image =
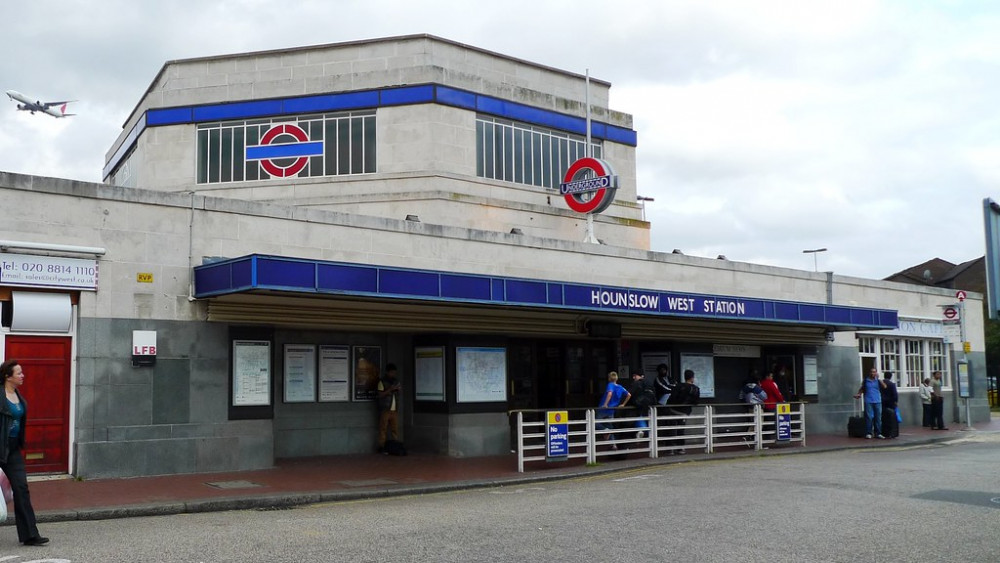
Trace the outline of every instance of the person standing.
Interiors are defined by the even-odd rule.
[[[667,402],[669,415],[688,417],[692,411],[692,406],[697,405],[700,399],[700,388],[694,384],[695,375],[692,369],[684,370],[684,380],[676,385]],[[680,437],[684,435],[683,426],[687,420],[676,419],[666,421],[671,426],[681,426],[670,431],[667,435]],[[681,447],[676,453],[686,454],[685,442],[682,437],[679,441]]]
[[[674,388],[675,384],[670,378],[670,372],[669,367],[666,363],[662,363],[657,366],[657,375],[654,384],[657,400],[657,404],[661,405],[665,405],[670,395]]]
[[[631,402],[636,411],[636,415],[639,420],[636,421],[636,426],[639,430],[636,436],[639,440],[646,436],[646,432],[649,426],[647,420],[649,413],[649,408],[656,404],[656,398],[652,386],[645,379],[644,374],[640,373],[636,373],[631,376],[633,382],[629,392],[632,398]]]
[[[926,428],[931,427],[931,422],[933,417],[932,412],[932,395],[931,378],[925,378],[922,383],[919,389],[919,392],[922,405],[922,426]]]
[[[932,430],[949,430],[944,425],[943,418],[944,398],[942,392],[942,375],[940,371],[934,371],[932,374],[932,413],[931,426]]]
[[[774,379],[774,372],[767,372],[760,385],[765,394],[763,405],[764,412],[762,418],[765,422],[763,425],[765,434],[775,434],[776,416],[776,404],[780,402],[785,402],[785,398]],[[778,436],[774,435],[775,441]]]
[[[393,440],[399,441],[398,420],[399,393],[401,388],[395,364],[389,363],[386,367],[386,372],[384,377],[380,379],[377,385],[377,398],[379,413],[378,452],[388,453],[385,446],[390,433]]]
[[[27,546],[40,546],[49,542],[48,538],[40,535],[30,497],[24,461],[22,453],[25,443],[27,412],[27,404],[17,389],[24,383],[24,371],[17,360],[8,360],[0,364],[0,374],[5,390],[5,399],[0,405],[0,467],[7,476],[12,488],[16,527],[19,541]]]
[[[866,422],[866,439],[871,439],[874,426],[875,436],[879,439],[884,439],[882,432],[881,416],[882,406],[881,390],[884,386],[884,382],[878,379],[878,370],[874,367],[870,369],[869,377],[864,380],[854,398],[857,399],[864,395]]]
[[[890,439],[897,438],[899,434],[899,423],[896,412],[898,404],[898,393],[896,385],[892,380],[892,373],[887,371],[883,376],[882,387],[880,392],[882,404],[882,427],[884,436]]]
[[[607,378],[608,382],[597,411],[597,417],[598,421],[595,427],[599,430],[610,430],[614,429],[614,422],[599,422],[604,421],[613,420],[616,408],[627,403],[631,395],[624,387],[617,383],[618,379],[618,373],[614,371],[609,373]],[[611,441],[615,441],[615,435],[612,433],[607,436]],[[617,449],[616,445],[612,444],[612,449]]]

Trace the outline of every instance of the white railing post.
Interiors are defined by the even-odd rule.
[[[517,411],[516,422],[517,444],[518,466],[518,473],[524,473],[524,464],[523,423],[523,411]]]
[[[755,404],[754,407],[755,451],[759,451],[763,449],[763,439],[762,416],[763,411],[760,404]]]
[[[802,447],[806,447],[806,437],[805,414],[805,403],[799,403],[800,430],[801,434],[801,441]]]
[[[594,409],[587,409],[586,413],[587,441],[587,463],[591,465],[596,464],[596,449],[597,451]]]
[[[646,438],[648,442],[649,452],[649,457],[654,459],[658,457],[655,446],[656,444],[654,437],[656,428],[655,413],[655,408],[651,406],[647,408],[646,415],[647,421]]]
[[[705,438],[705,451],[709,454],[714,453],[714,439],[713,410],[710,405],[705,405],[704,410]]]

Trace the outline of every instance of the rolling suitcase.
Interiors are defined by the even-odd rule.
[[[866,418],[863,413],[859,410],[860,400],[855,401],[855,412],[849,418],[847,428],[849,437],[864,438],[866,434]]]

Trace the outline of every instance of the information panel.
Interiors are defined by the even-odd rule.
[[[233,340],[233,364],[232,385],[233,391],[232,406],[262,406],[270,405],[271,372],[270,367],[270,341],[242,340]]]
[[[319,347],[319,402],[350,401],[350,355],[348,346],[338,346],[327,345]]]
[[[381,372],[381,348],[374,346],[354,346],[354,400],[358,401],[375,400],[377,393],[377,386]]]
[[[678,380],[683,380],[684,372],[689,369],[693,371],[695,375],[694,383],[700,388],[700,396],[703,398],[715,398],[714,375],[714,356],[709,354],[681,354],[680,359],[680,371],[678,374]]]
[[[817,357],[814,355],[805,355],[803,358],[804,393],[804,395],[818,395],[818,380]]]
[[[419,401],[445,401],[445,351],[443,347],[417,347],[415,351],[415,398]]]
[[[316,345],[285,344],[284,349],[284,402],[288,403],[305,402],[314,402],[316,387]]]
[[[501,347],[495,348],[471,347],[458,347],[456,351],[457,383],[457,402],[506,402],[505,386],[506,376],[506,349]]]

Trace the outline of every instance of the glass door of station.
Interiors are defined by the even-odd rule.
[[[509,404],[511,409],[546,409],[583,408],[595,406],[599,396],[606,384],[606,378],[613,360],[613,343],[609,341],[580,342],[542,341],[519,342],[509,345]]]

